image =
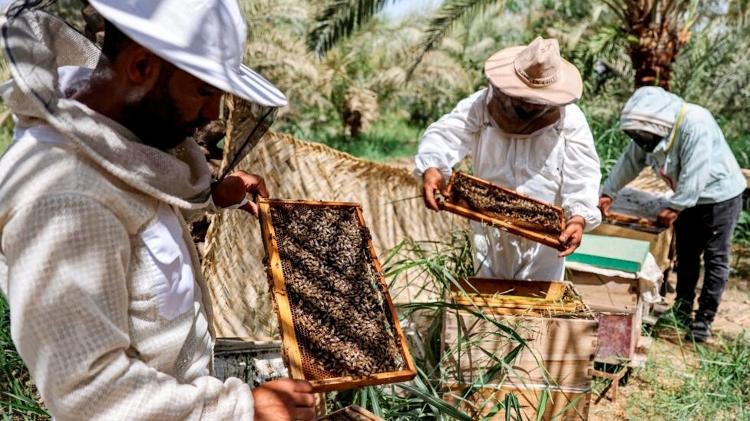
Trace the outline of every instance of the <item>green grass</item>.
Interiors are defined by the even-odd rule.
[[[717,338],[716,343],[709,345],[697,345],[686,343],[682,358],[674,355],[674,351],[656,349],[646,366],[638,375],[648,386],[639,389],[629,398],[628,409],[632,419],[724,420],[750,420],[750,332],[746,332],[733,339]]]
[[[3,153],[10,144],[12,137],[12,129],[11,125],[6,123],[0,126],[0,155],[4,154]]]
[[[23,362],[19,356],[12,341],[10,333],[10,317],[9,310],[4,296],[0,293],[0,416],[4,419],[50,419],[48,414],[41,403],[38,393]]]
[[[381,162],[401,158],[411,157],[415,155],[420,137],[423,128],[410,125],[405,119],[395,115],[385,115],[378,119],[368,131],[357,137],[350,137],[343,134],[343,130],[327,131],[322,131],[310,133],[301,132],[297,130],[290,130],[290,134],[306,140],[318,142],[360,158]]]

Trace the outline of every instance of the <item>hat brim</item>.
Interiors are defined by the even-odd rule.
[[[126,2],[119,4],[114,1],[90,0],[91,5],[106,19],[116,26],[129,37],[137,43],[163,59],[203,81],[225,92],[263,106],[274,107],[281,107],[287,105],[287,98],[280,90],[256,72],[244,65],[233,67],[225,63],[218,63],[193,53],[183,46],[168,41],[164,35],[164,29],[151,21],[128,12]]]
[[[485,62],[485,73],[491,84],[508,96],[528,99],[553,105],[561,106],[576,102],[581,98],[583,91],[583,82],[579,71],[574,65],[563,59],[558,79],[553,83],[540,88],[528,86],[515,72],[514,61],[520,52],[524,50],[527,46],[517,46],[504,49],[496,53]]]
[[[259,74],[245,65],[241,65],[237,71],[208,61],[192,60],[172,60],[166,57],[162,57],[178,67],[205,82],[223,91],[260,105],[271,107],[281,107],[286,106],[288,102],[286,97],[281,91]]]

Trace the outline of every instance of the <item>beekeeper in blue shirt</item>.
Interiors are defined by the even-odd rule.
[[[604,184],[599,205],[605,216],[619,190],[636,177],[645,166],[650,165],[674,191],[667,208],[662,209],[656,217],[659,225],[670,226],[674,223],[676,234],[677,270],[677,295],[674,309],[677,316],[689,327],[688,338],[702,343],[710,337],[710,327],[718,308],[728,277],[732,234],[736,226],[742,205],[741,195],[746,187],[746,180],[717,123],[709,111],[697,105],[688,103],[681,98],[658,87],[642,87],[635,92],[624,107],[621,118],[621,129],[634,140],[628,146]],[[699,307],[693,321],[692,314],[702,254],[705,266],[704,282],[699,299]]]

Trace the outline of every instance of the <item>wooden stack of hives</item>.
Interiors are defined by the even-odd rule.
[[[512,393],[516,397],[525,416],[534,419],[541,404],[546,403],[542,412],[543,419],[587,419],[591,390],[591,370],[597,343],[597,320],[568,282],[512,281],[489,279],[471,279],[452,289],[450,299],[462,308],[446,312],[443,336],[443,357],[447,362],[446,383],[447,399],[458,402],[477,417],[489,414]],[[526,343],[504,369],[490,375],[491,370],[503,358],[516,350],[520,343],[519,339],[501,328],[496,323],[513,328]],[[466,392],[471,384],[480,385],[468,398]],[[491,419],[504,419],[505,414],[501,411]]]
[[[589,307],[599,315],[599,347],[596,358],[600,362],[638,366],[645,362],[644,351],[650,341],[641,335],[642,320],[648,316],[650,305],[643,300],[639,272],[648,252],[652,254],[656,263],[666,278],[670,272],[674,258],[673,229],[657,226],[655,218],[658,212],[669,205],[669,197],[673,192],[651,168],[645,168],[639,176],[620,191],[611,209],[611,214],[591,234],[605,238],[599,238],[601,252],[598,257],[607,257],[595,265],[600,269],[612,263],[612,256],[604,255],[615,253],[623,260],[628,249],[637,250],[629,264],[610,267],[621,273],[610,273],[596,269],[582,267],[574,263],[580,253],[597,241],[593,236],[586,234],[582,246],[566,263],[568,276]],[[621,239],[649,242],[647,246],[631,241],[620,242]],[[661,293],[665,295],[666,289],[662,288]]]
[[[259,204],[260,218],[267,258],[268,275],[279,320],[284,358],[292,378],[310,381],[316,393],[404,381],[414,378],[416,372],[374,248],[359,205],[352,203],[260,199]]]
[[[645,362],[645,355],[637,353],[640,347],[647,346],[647,340],[642,340],[641,325],[644,316],[647,312],[648,305],[642,298],[640,272],[649,252],[649,244],[644,241],[613,237],[586,234],[581,247],[566,261],[568,276],[582,296],[585,303],[596,313],[600,323],[599,330],[599,341],[601,345],[597,352],[596,361],[612,364],[630,364],[637,366]]]

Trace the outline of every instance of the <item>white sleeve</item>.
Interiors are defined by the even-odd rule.
[[[601,179],[600,162],[596,150],[593,137],[584,114],[575,106],[570,106],[566,109],[566,113],[570,113],[570,123],[566,122],[566,126],[563,132],[565,138],[562,195],[562,205],[568,218],[578,215],[584,218],[586,222],[586,231],[594,230],[601,222],[601,213],[598,208],[599,186]]]
[[[415,160],[415,174],[421,176],[430,167],[438,168],[446,177],[451,174],[453,166],[470,154],[482,127],[481,115],[483,110],[486,90],[482,90],[463,100],[450,112],[428,127],[421,140]]]
[[[79,194],[61,193],[38,200],[17,210],[3,229],[2,248],[8,269],[8,294],[13,339],[47,406],[57,420],[101,419],[156,420],[171,419],[252,420],[253,402],[250,387],[235,377],[224,382],[209,376],[200,377],[189,383],[182,383],[170,375],[160,372],[140,361],[130,347],[128,310],[129,298],[127,279],[131,254],[131,239],[124,226],[111,210],[94,199]]]
[[[635,142],[630,141],[625,150],[610,173],[602,188],[602,194],[606,195],[614,199],[622,188],[626,186],[631,181],[637,177],[646,165],[646,153]]]

